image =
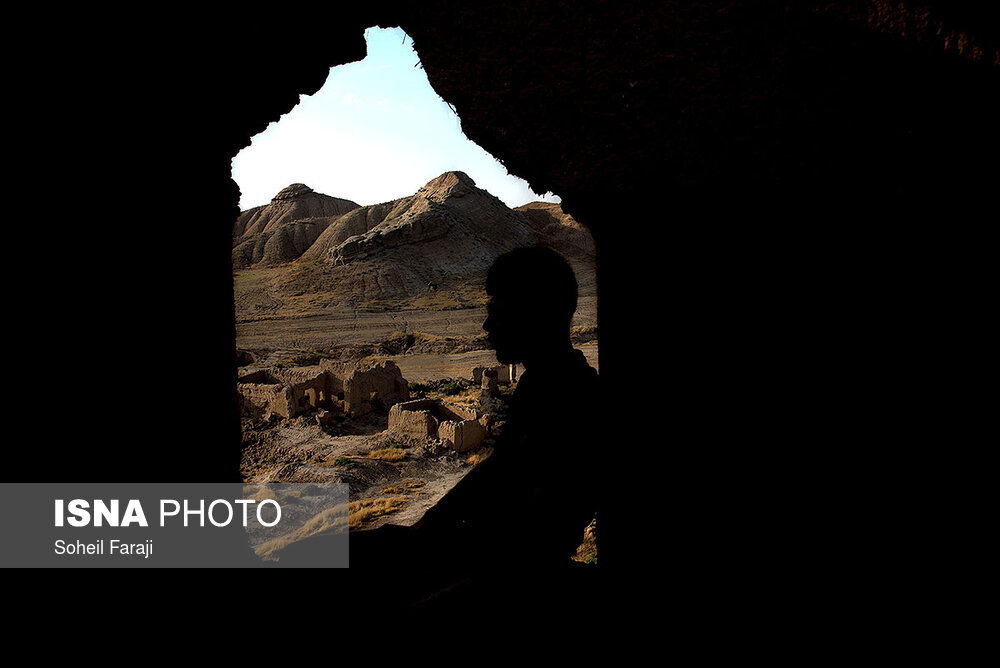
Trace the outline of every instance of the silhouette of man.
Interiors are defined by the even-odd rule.
[[[490,457],[475,467],[412,527],[389,526],[350,535],[351,568],[378,573],[403,571],[403,576],[379,583],[385,587],[378,595],[383,605],[390,596],[402,605],[474,607],[528,591],[564,600],[566,573],[575,570],[570,559],[582,541],[584,531],[597,512],[600,483],[594,472],[601,400],[596,372],[571,342],[571,321],[577,305],[578,286],[572,269],[559,254],[544,248],[519,248],[498,258],[487,275],[488,315],[483,325],[501,363],[525,366],[510,404],[509,417]],[[285,551],[291,556],[310,543],[310,539]],[[366,579],[365,588],[377,583]]]
[[[485,552],[481,559],[497,556],[506,569],[536,569],[563,565],[581,543],[583,530],[596,513],[595,480],[587,474],[594,461],[593,441],[600,398],[597,373],[571,344],[571,321],[577,305],[578,286],[572,270],[563,258],[551,250],[537,247],[516,249],[498,258],[487,275],[488,314],[483,326],[501,364],[522,364],[524,368],[511,402],[510,415],[492,456],[473,470],[420,520],[418,527],[447,537],[464,535],[463,544]]]

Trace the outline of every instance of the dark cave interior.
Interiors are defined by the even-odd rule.
[[[37,344],[84,357],[89,397],[117,397],[130,376],[167,355],[198,373],[163,375],[153,401],[104,417],[97,406],[80,410],[76,443],[52,446],[60,477],[87,480],[236,480],[240,443],[235,380],[230,223],[238,215],[238,189],[230,178],[230,160],[253,136],[322,85],[331,67],[364,58],[366,26],[400,26],[411,36],[433,88],[458,111],[464,132],[539,192],[555,191],[567,211],[592,230],[598,245],[602,377],[621,393],[607,399],[609,412],[649,400],[670,406],[659,416],[629,421],[607,439],[621,448],[622,465],[606,484],[622,493],[609,509],[606,528],[608,567],[652,559],[654,536],[630,508],[627,458],[657,442],[658,487],[684,517],[652,533],[682,532],[696,523],[734,528],[726,544],[747,546],[742,520],[765,508],[776,532],[802,518],[802,506],[780,501],[865,461],[866,476],[896,452],[881,428],[862,425],[914,417],[903,404],[944,365],[913,359],[942,345],[951,349],[949,365],[975,364],[974,343],[985,339],[982,308],[988,233],[997,181],[1000,70],[995,16],[973,3],[895,3],[881,15],[862,2],[757,3],[744,1],[628,3],[434,0],[422,3],[379,2],[263,17],[159,17],[130,33],[96,37],[69,29],[60,43],[70,75],[57,93],[36,70],[12,75],[39,118],[51,118],[45,141],[72,149],[64,169],[78,178],[54,194],[62,217],[73,207],[101,207],[102,223],[51,251],[61,271],[58,319],[50,315],[51,300],[25,294],[15,305],[35,317]],[[49,151],[31,150],[21,160],[29,174],[51,172]],[[937,21],[975,46],[960,51],[926,26]],[[97,429],[96,444],[81,456],[74,448],[88,429]],[[36,477],[36,452],[15,467],[18,476]],[[200,244],[187,243],[180,230],[200,224]],[[162,201],[170,191],[183,193],[183,201]],[[52,201],[48,182],[36,196]]]

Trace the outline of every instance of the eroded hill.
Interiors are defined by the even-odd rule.
[[[234,225],[233,268],[243,268],[259,264],[274,265],[296,259],[311,246],[330,223],[360,206],[355,202],[321,194],[302,184],[292,184],[278,193],[269,204],[243,211]]]
[[[580,285],[582,311],[586,312],[596,298],[593,240],[587,230],[563,213],[558,204],[534,203],[512,210],[462,172],[452,171],[435,178],[411,196],[367,207],[319,194],[298,183],[283,190],[269,205],[241,213],[234,229],[234,262],[237,323],[255,323],[254,332],[270,321],[315,317],[355,318],[358,313],[433,312],[480,308],[485,304],[484,281],[489,267],[503,253],[519,246],[545,245],[563,254],[575,269]],[[364,332],[358,332],[350,343],[366,340]],[[406,332],[405,317],[399,330]]]

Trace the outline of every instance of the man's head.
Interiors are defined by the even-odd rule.
[[[539,247],[515,249],[501,256],[490,269],[486,282],[486,291],[490,298],[487,318],[483,325],[495,349],[498,361],[505,364],[523,363],[571,346],[569,336],[571,319],[576,308],[578,286],[572,269],[562,257],[553,251]]]

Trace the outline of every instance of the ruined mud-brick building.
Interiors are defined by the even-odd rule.
[[[476,410],[435,399],[418,399],[395,404],[389,411],[389,431],[415,438],[435,438],[441,440],[445,447],[460,452],[472,450],[479,447],[487,436],[489,425],[489,417]]]
[[[965,530],[988,521],[953,491],[929,445],[955,442],[944,425],[969,425],[985,402],[965,376],[971,369],[992,376],[996,188],[1000,175],[1000,80],[996,4],[963,0],[811,0],[765,3],[747,0],[376,2],[318,4],[307,11],[161,12],[155,5],[134,5],[128,29],[114,7],[65,10],[19,24],[45,26],[45,56],[8,69],[5,89],[19,140],[6,147],[22,175],[6,214],[10,220],[36,220],[38,203],[89,220],[72,241],[45,244],[45,277],[24,282],[9,298],[35,349],[72,350],[103,365],[89,385],[95,395],[119,398],[139,359],[198,369],[200,421],[150,421],[148,411],[119,411],[100,444],[80,459],[76,443],[46,443],[48,457],[69,467],[51,474],[81,480],[187,479],[197,481],[239,480],[240,428],[233,352],[232,221],[240,214],[230,161],[253,137],[323,85],[332,67],[365,57],[364,28],[400,25],[412,39],[431,86],[457,111],[464,133],[539,192],[554,191],[569,214],[592,231],[597,246],[601,375],[616,397],[606,441],[630,453],[650,442],[650,425],[623,408],[656,396],[658,465],[610,472],[603,482],[611,492],[602,516],[601,569],[614,574],[683,573],[686,566],[715,566],[716,576],[809,574],[803,564],[819,554],[838,558],[837,568],[814,568],[832,584],[847,583],[891,541],[919,554],[935,543],[962,553]],[[191,374],[159,374],[158,396],[190,396]],[[14,225],[5,241],[9,248],[37,248],[37,225]],[[22,448],[8,469],[33,476],[35,449]],[[929,489],[938,491],[932,512],[918,512]],[[804,593],[815,594],[812,575],[798,581]],[[666,565],[660,545],[666,534],[673,547]],[[303,21],[317,30],[316,38],[302,39]],[[639,489],[657,497],[639,504]],[[895,572],[887,559],[872,568]]]
[[[321,359],[320,368],[335,379],[331,392],[341,403],[341,409],[353,416],[363,415],[371,411],[374,403],[379,402],[385,409],[398,402],[409,400],[409,386],[395,362],[386,360],[344,364]]]
[[[517,364],[506,364],[504,365],[496,365],[487,367],[483,366],[475,366],[472,370],[472,379],[474,384],[486,387],[490,385],[491,380],[493,384],[502,385],[512,385],[516,383],[517,375]]]
[[[390,361],[363,361],[359,363],[336,363],[321,359],[320,365],[285,369],[272,367],[252,371],[239,377],[237,385],[240,397],[241,413],[245,415],[264,416],[271,414],[287,418],[321,407],[340,411],[356,417],[369,413],[375,405],[385,408],[409,399],[408,385],[396,364]]]

